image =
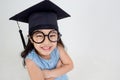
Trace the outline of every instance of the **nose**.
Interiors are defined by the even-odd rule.
[[[43,42],[45,44],[49,44],[50,42],[47,35],[46,37],[45,35],[45,38]]]

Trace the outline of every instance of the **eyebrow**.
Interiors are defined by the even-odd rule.
[[[35,30],[34,33],[36,33],[38,31],[39,33],[39,31],[45,34],[46,35],[48,35],[50,32],[51,31],[55,29],[51,29],[47,34],[41,29],[38,29],[40,30]]]

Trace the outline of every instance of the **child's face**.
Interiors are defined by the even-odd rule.
[[[36,30],[32,36],[31,42],[32,42],[35,48],[40,55],[41,57],[45,57],[50,55],[50,54],[57,45],[57,41],[56,41],[58,37],[58,32],[52,29],[42,29],[40,30]]]

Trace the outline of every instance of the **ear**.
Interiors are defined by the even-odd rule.
[[[32,39],[30,38],[31,43],[33,44],[34,43]]]

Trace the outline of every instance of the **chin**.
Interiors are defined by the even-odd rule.
[[[48,51],[42,50],[40,50],[40,54],[44,55],[45,56],[50,55],[52,51],[53,50]]]

